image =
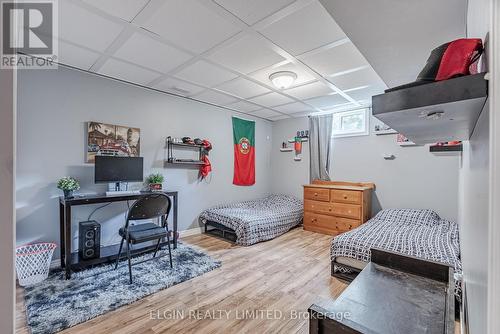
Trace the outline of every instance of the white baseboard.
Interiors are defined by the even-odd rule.
[[[181,231],[179,231],[179,236],[181,237],[185,237],[194,235],[198,235],[203,233],[203,227],[201,226],[199,227],[197,227]]]
[[[185,237],[194,235],[198,235],[203,233],[203,227],[199,226],[201,227],[197,227],[181,231],[179,231],[179,237]],[[51,269],[59,268],[61,264],[60,259],[55,259],[51,261],[50,268]]]

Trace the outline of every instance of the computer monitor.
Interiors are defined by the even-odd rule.
[[[127,157],[105,156],[95,155],[95,183],[108,183],[131,182],[143,182],[144,177],[143,174],[143,157]]]

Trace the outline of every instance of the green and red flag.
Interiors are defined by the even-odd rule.
[[[233,184],[243,186],[247,186],[255,184],[255,122],[234,117],[232,118],[233,130],[234,158],[234,171]]]

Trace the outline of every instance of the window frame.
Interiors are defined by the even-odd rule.
[[[348,137],[365,136],[370,134],[370,123],[371,107],[362,107],[358,109],[354,109],[339,111],[333,113],[332,128],[332,138],[343,138]],[[339,117],[352,115],[360,113],[360,112],[364,112],[365,123],[365,127],[362,131],[337,133],[336,134],[333,128],[333,123],[336,116]]]

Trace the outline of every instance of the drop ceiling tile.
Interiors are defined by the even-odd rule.
[[[83,48],[79,47],[60,41],[59,42],[59,58],[58,62],[64,64],[68,65],[85,70],[89,70],[91,66],[95,63],[100,56],[100,54],[93,52]]]
[[[371,67],[367,67],[356,71],[341,75],[330,77],[328,80],[334,84],[339,88],[343,90],[351,89],[353,88],[372,85],[384,85],[381,79]]]
[[[206,89],[174,78],[168,78],[163,81],[157,84],[154,88],[165,91],[184,96],[190,96],[198,93]]]
[[[333,90],[321,82],[317,81],[312,83],[297,87],[285,90],[286,94],[293,96],[299,99],[306,99],[315,97],[329,94],[333,92]]]
[[[317,108],[323,109],[327,109],[339,104],[348,103],[349,101],[345,99],[345,98],[338,94],[332,94],[334,95],[330,95],[318,97],[311,99],[306,100],[305,102]]]
[[[116,78],[141,85],[145,85],[152,81],[160,76],[158,73],[144,69],[134,65],[117,60],[113,59],[108,59],[104,64],[97,72],[114,78]]]
[[[272,85],[272,83],[268,77],[273,73],[281,71],[289,71],[293,72],[297,74],[297,79],[295,80],[294,85],[298,85],[315,80],[314,76],[313,76],[306,71],[300,67],[292,63],[289,63],[284,65],[276,67],[272,67],[266,68],[250,74],[250,76],[259,81],[267,85]]]
[[[229,104],[238,100],[234,98],[218,92],[212,90],[208,90],[200,94],[193,97],[194,99],[203,101],[222,106]]]
[[[221,90],[244,99],[259,95],[265,94],[270,92],[270,90],[260,85],[246,79],[240,77],[234,80],[224,83],[216,88],[219,90]]]
[[[135,33],[115,52],[114,56],[152,69],[161,72],[166,73],[176,67],[190,59],[190,55],[173,47],[167,45],[143,34]]]
[[[248,100],[250,101],[264,106],[271,107],[280,105],[293,102],[293,100],[292,99],[278,93],[273,92],[265,95],[259,96]]]
[[[248,34],[234,42],[218,50],[209,56],[211,60],[224,66],[245,74],[273,65],[284,60],[285,59],[268,47],[263,37],[261,37],[255,34]]]
[[[248,24],[251,25],[272,14],[277,11],[294,2],[296,0],[251,0],[253,1],[245,0],[215,0],[215,2],[222,6]]]
[[[279,116],[275,116],[267,117],[267,119],[274,121],[275,121],[291,118],[290,116],[284,115],[277,115]]]
[[[200,60],[175,74],[176,77],[189,81],[193,83],[211,87],[222,83],[228,81],[237,77],[236,75],[228,71],[222,69],[205,61]]]
[[[336,73],[367,65],[367,61],[351,42],[350,42],[332,48],[316,54],[313,54],[302,59],[305,63],[325,77]]]
[[[262,109],[257,111],[251,113],[251,114],[259,117],[266,118],[279,116],[282,115],[272,110],[266,109]]]
[[[109,14],[130,22],[144,7],[149,1],[147,0],[88,0],[82,0],[85,2]]]
[[[263,107],[261,107],[245,101],[238,101],[238,102],[228,105],[227,107],[238,110],[244,112],[250,112],[255,111],[262,108]]]
[[[285,17],[262,30],[262,33],[284,49],[294,55],[298,55],[311,50],[346,37],[345,33],[340,28],[319,2],[315,1],[304,8],[292,14]]]
[[[292,114],[290,114],[290,116],[295,118],[300,117],[304,117],[309,115],[313,113],[314,112],[310,112],[306,111],[307,112],[300,112]]]
[[[122,25],[110,21],[102,17],[84,9],[67,1],[59,1],[59,29],[55,34],[59,37],[79,45],[87,47],[96,51],[104,51],[118,36],[123,29]]]
[[[367,100],[371,101],[372,97],[372,96],[384,93],[384,87],[379,85],[372,85],[374,86],[363,87],[365,88],[344,92],[352,98],[357,101]]]
[[[162,36],[178,45],[196,53],[201,53],[211,48],[240,31],[238,27],[196,0],[167,0],[164,4],[143,26],[147,29]]]
[[[311,107],[300,102],[296,102],[288,104],[287,104],[275,107],[273,109],[287,114],[291,114],[299,112],[307,111],[311,111],[312,109]]]

